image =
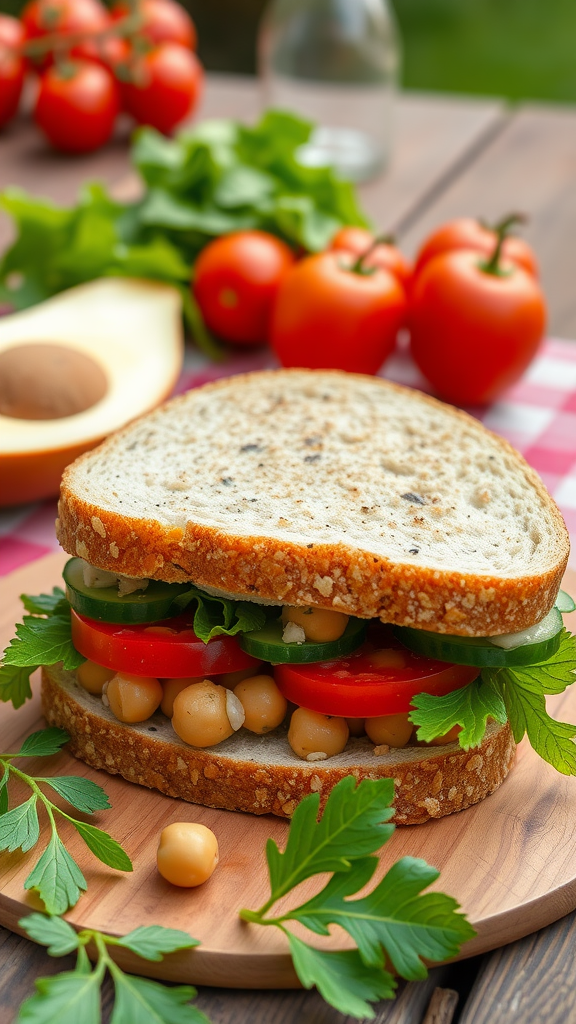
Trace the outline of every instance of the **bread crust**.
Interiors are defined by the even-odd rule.
[[[397,824],[418,824],[456,812],[482,800],[502,784],[514,762],[516,749],[509,725],[489,724],[481,746],[466,752],[455,742],[439,747],[410,747],[377,756],[368,739],[351,739],[347,753],[321,762],[306,763],[291,752],[283,729],[261,738],[244,731],[212,749],[199,749],[188,746],[175,735],[168,720],[159,713],[138,726],[120,724],[98,698],[87,693],[70,673],[57,666],[42,669],[42,707],[47,724],[64,728],[70,737],[69,749],[77,757],[92,766],[185,801],[228,810],[291,817],[299,801],[311,792],[319,792],[322,807],[335,784],[350,773],[359,779],[391,777],[395,780],[395,820]]]
[[[62,483],[56,533],[63,548],[99,567],[137,577],[151,577],[172,582],[190,581],[252,599],[262,598],[278,604],[307,605],[338,609],[349,614],[442,633],[481,636],[522,630],[541,620],[553,605],[567,563],[569,548],[567,531],[560,512],[537,475],[505,440],[497,438],[499,447],[509,455],[552,517],[558,540],[556,562],[539,572],[515,577],[444,569],[394,560],[342,543],[298,543],[272,536],[238,535],[188,519],[185,528],[164,525],[153,518],[133,518],[86,501],[77,491],[75,473],[84,461],[105,456],[105,447],[84,456],[66,470]],[[459,410],[453,409],[454,424],[470,425],[471,418]],[[446,411],[445,405],[422,393],[417,401]],[[373,379],[377,387],[403,393],[407,390],[383,380]],[[204,391],[230,386],[229,380],[205,386]],[[235,378],[235,386],[241,387],[243,377]],[[130,427],[115,436],[121,439]],[[185,395],[174,402],[186,402]],[[300,370],[277,373],[304,373]]]

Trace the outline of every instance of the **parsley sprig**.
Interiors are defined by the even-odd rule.
[[[359,1018],[374,1018],[373,1001],[394,996],[397,981],[384,965],[388,960],[401,977],[411,980],[426,978],[427,970],[422,958],[435,962],[456,955],[462,943],[476,935],[454,899],[439,892],[421,893],[439,877],[439,872],[421,859],[405,857],[394,864],[383,878],[365,897],[352,899],[372,879],[379,860],[373,855],[390,837],[395,828],[391,823],[394,787],[392,779],[364,780],[357,786],[355,777],[347,776],[335,786],[318,821],[319,794],[311,794],[299,804],[293,816],[286,846],[282,853],[271,838],[265,846],[272,894],[258,911],[242,909],[239,916],[247,922],[279,928],[287,937],[295,970],[304,988],[316,987],[324,999],[342,1013]],[[327,936],[331,925],[339,925],[355,941],[356,948],[337,953],[310,946],[285,926],[290,921],[298,922],[317,935]],[[267,916],[274,905],[301,882],[327,871],[333,875],[321,891],[305,903],[274,916]]]
[[[3,655],[0,667],[0,701],[11,701],[15,708],[22,706],[31,696],[30,677],[37,668],[62,662],[64,669],[73,671],[86,660],[73,646],[71,634],[70,607],[63,590],[55,586],[51,594],[21,595],[21,599],[28,614],[16,626],[16,635],[10,642]]]
[[[413,698],[410,719],[418,727],[417,738],[428,742],[438,736],[444,735],[457,724],[462,727],[459,737],[460,746],[467,750],[481,744],[489,717],[501,723],[509,720],[516,743],[526,735],[534,750],[546,761],[563,774],[576,776],[576,725],[556,721],[547,713],[545,696],[561,693],[576,680],[576,637],[563,628],[557,652],[547,661],[529,666],[493,669],[483,669],[479,678],[461,689],[441,697],[437,697],[422,693]]]
[[[69,737],[62,729],[50,728],[29,735],[16,753],[0,754],[0,850],[27,852],[35,847],[40,837],[38,802],[44,808],[50,825],[51,837],[43,853],[24,883],[25,889],[36,889],[49,914],[61,914],[74,905],[87,886],[83,873],[67,850],[58,833],[57,819],[61,818],[71,823],[94,855],[106,865],[121,871],[132,871],[132,863],[120,844],[104,831],[71,815],[58,806],[47,796],[42,787],[48,786],[79,812],[89,814],[110,808],[108,798],[103,789],[91,780],[76,776],[30,776],[14,764],[14,760],[26,757],[50,756],[58,752]],[[16,779],[30,788],[31,796],[24,802],[9,809],[8,785],[11,778]]]
[[[140,927],[119,939],[92,929],[85,929],[78,933],[64,919],[33,913],[19,921],[20,927],[36,942],[46,946],[49,955],[57,957],[77,951],[76,969],[35,981],[36,992],[21,1005],[16,1024],[52,1024],[55,1020],[63,1024],[98,1024],[101,1020],[101,987],[107,970],[113,981],[116,996],[110,1024],[161,1024],[209,1024],[207,1016],[189,1003],[197,991],[191,986],[168,987],[154,981],[123,972],[109,954],[108,947],[122,947],[149,961],[161,961],[166,954],[195,947],[200,943],[185,932],[158,926]],[[86,951],[89,942],[95,946],[97,953],[96,965],[92,967]]]

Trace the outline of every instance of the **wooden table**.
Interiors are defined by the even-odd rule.
[[[526,236],[537,248],[550,307],[550,333],[576,339],[576,291],[573,278],[576,244],[576,109],[538,106],[507,107],[500,102],[413,94],[403,96],[398,105],[396,150],[393,164],[385,177],[362,188],[362,199],[378,227],[396,233],[403,247],[411,254],[427,230],[449,216],[475,214],[493,220],[510,210],[523,210],[531,216]],[[403,985],[395,1003],[382,1003],[377,1009],[377,1024],[449,1024],[457,1018],[461,1024],[564,1024],[576,1018],[576,962],[572,952],[576,937],[576,913],[539,932],[486,956],[433,969],[425,983]],[[33,127],[24,119],[8,127],[0,141],[0,187],[16,185],[64,202],[72,202],[82,181],[97,178],[107,181],[118,197],[133,194],[134,182],[129,171],[124,129],[113,144],[95,156],[65,160],[46,151]],[[214,1024],[342,1024],[348,1020],[324,1004],[315,992],[260,992],[204,989],[197,1002]],[[21,1001],[32,992],[34,978],[72,967],[71,958],[52,960],[37,946],[0,928],[0,1021],[11,1022]],[[251,79],[211,76],[202,114],[253,119],[259,108],[258,94]],[[10,223],[0,217],[0,249],[10,239]],[[112,991],[106,990],[105,1017],[108,1021]]]

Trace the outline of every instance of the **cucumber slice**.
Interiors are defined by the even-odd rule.
[[[536,626],[517,633],[483,638],[438,634],[406,627],[394,627],[394,633],[405,646],[419,654],[448,662],[479,667],[509,667],[538,664],[549,659],[558,649],[563,626],[560,612],[555,608]]]
[[[66,595],[71,606],[77,613],[97,621],[124,624],[133,624],[158,621],[172,617],[180,611],[173,608],[174,599],[190,587],[186,584],[174,584],[151,580],[145,591],[139,591],[120,597],[116,586],[98,588],[85,586],[83,575],[83,561],[79,558],[72,558],[65,565],[63,575],[66,586]]]
[[[572,612],[576,610],[576,603],[570,595],[561,589],[556,598],[555,606],[560,612],[564,614]]]
[[[299,664],[319,662],[343,656],[357,649],[364,641],[368,625],[368,621],[355,618],[350,619],[342,636],[337,640],[323,643],[307,641],[301,644],[295,643],[286,644],[282,639],[283,625],[280,618],[270,618],[262,629],[238,635],[237,640],[241,649],[259,659],[277,664]]]

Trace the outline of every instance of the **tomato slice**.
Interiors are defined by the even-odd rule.
[[[145,624],[120,625],[92,620],[72,611],[72,641],[77,650],[86,658],[108,668],[138,675],[162,678],[180,678],[199,676],[210,676],[259,666],[260,662],[241,650],[234,637],[221,635],[205,643],[195,635],[192,626],[194,614],[186,613],[155,625]]]
[[[404,647],[386,627],[372,627],[367,641],[356,652],[338,659],[311,664],[276,666],[274,672],[278,687],[287,699],[299,705],[324,714],[346,717],[375,717],[408,712],[411,708],[411,700],[418,693],[425,692],[435,695],[443,695],[467,685],[480,673],[477,667],[452,664],[418,655]]]

